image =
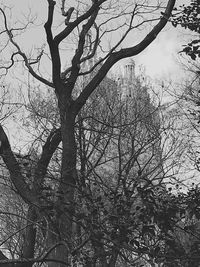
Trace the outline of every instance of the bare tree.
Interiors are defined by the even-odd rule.
[[[114,80],[105,77],[99,88],[91,97],[77,117],[75,125],[75,131],[77,147],[77,186],[75,190],[75,201],[73,221],[73,232],[71,242],[71,261],[75,264],[81,264],[85,266],[104,264],[116,266],[126,263],[128,265],[145,262],[152,262],[158,255],[150,256],[153,250],[157,250],[160,245],[160,235],[152,220],[154,214],[145,202],[145,198],[150,194],[156,195],[157,189],[165,191],[163,182],[173,175],[169,172],[175,167],[175,159],[180,148],[180,142],[171,136],[171,129],[175,130],[171,122],[167,124],[164,119],[160,117],[161,106],[152,104],[147,89],[136,77],[131,92],[130,98],[128,89],[126,96],[122,96],[120,88]],[[52,99],[53,95],[46,96],[35,94],[31,101],[32,105],[28,107],[31,112],[27,119],[32,132],[36,128],[34,134],[37,143],[45,142],[45,137],[51,128],[50,123],[56,118],[58,111],[55,103]],[[53,204],[55,200],[55,194],[60,197],[58,190],[59,185],[60,161],[62,154],[62,147],[59,147],[53,156],[47,170],[43,184],[43,195],[48,203],[45,209],[53,212]],[[39,239],[37,234],[35,256],[41,255],[42,250],[46,251],[44,237]],[[44,220],[36,224],[37,232],[45,236],[48,228]],[[24,230],[21,223],[20,227],[11,227],[14,233],[24,236]],[[36,158],[30,169],[35,169]],[[56,212],[63,212],[58,206]],[[15,218],[14,214],[10,214],[11,219]],[[46,132],[38,139],[41,132]],[[163,139],[161,144],[161,137],[164,133]],[[155,232],[154,238],[150,235]],[[43,104],[46,99],[46,105]],[[23,215],[23,224],[25,219]]]
[[[64,18],[60,27],[53,33],[54,26],[53,22],[56,18],[56,1],[47,0],[48,15],[46,23],[44,24],[47,42],[50,54],[49,58],[52,70],[52,75],[46,79],[40,68],[44,53],[49,52],[41,48],[32,57],[27,55],[20,46],[17,37],[21,27],[13,27],[7,16],[8,8],[0,9],[4,25],[1,34],[7,34],[6,48],[10,49],[10,63],[2,65],[1,70],[9,71],[11,67],[22,60],[30,74],[36,79],[54,90],[57,98],[60,121],[60,128],[52,130],[42,148],[41,156],[37,162],[33,178],[33,187],[29,186],[11,149],[9,141],[3,127],[0,125],[0,139],[1,143],[0,152],[4,162],[9,170],[10,178],[18,193],[29,206],[28,215],[28,220],[34,222],[26,228],[26,245],[23,252],[22,258],[28,259],[24,266],[32,266],[34,259],[35,237],[36,233],[34,223],[44,216],[48,224],[48,232],[46,238],[47,246],[51,249],[41,258],[36,261],[50,261],[49,266],[64,266],[69,264],[69,254],[72,250],[71,246],[73,235],[73,219],[75,215],[75,208],[78,203],[75,193],[78,186],[77,163],[77,150],[75,138],[75,124],[76,118],[90,96],[100,84],[112,66],[121,59],[139,54],[152,42],[167,23],[175,4],[175,0],[169,0],[165,8],[159,4],[153,5],[148,1],[140,2],[127,2],[121,5],[117,1],[95,0],[86,4],[79,1],[75,3],[74,7],[69,7],[65,1],[61,1],[61,12]],[[62,140],[61,170],[58,188],[58,195],[53,204],[51,211],[47,200],[44,196],[43,183],[51,157]],[[125,48],[125,41],[133,31],[145,26],[153,28],[136,44]],[[73,49],[66,69],[63,65],[63,49],[70,45],[73,40]],[[85,76],[92,73],[85,85],[79,92],[75,93],[80,77]],[[92,58],[100,55],[101,57],[90,64]],[[30,25],[23,23],[22,32]],[[116,31],[119,37],[115,40],[112,36]],[[105,40],[110,40],[109,45],[105,44]],[[160,15],[161,8],[165,11]],[[101,266],[107,266],[105,262]],[[88,62],[89,67],[85,68]]]
[[[134,98],[130,97],[122,100],[119,95],[115,93],[116,87],[106,78],[101,85],[101,90],[93,95],[82,111],[79,115],[78,120],[77,143],[78,149],[79,183],[78,190],[80,209],[76,216],[78,228],[78,240],[81,244],[87,241],[86,247],[90,248],[90,255],[84,247],[80,249],[81,254],[75,254],[77,258],[81,255],[83,261],[86,266],[94,266],[100,264],[102,266],[119,266],[126,263],[128,265],[145,262],[144,258],[148,256],[146,252],[142,252],[142,243],[140,238],[143,226],[151,221],[147,214],[140,218],[143,211],[139,210],[145,207],[140,194],[144,190],[158,188],[162,183],[165,177],[162,167],[162,160],[160,142],[160,123],[157,116],[159,111],[151,104],[147,93],[140,97],[145,90],[141,85],[133,86]],[[82,217],[82,224],[79,225],[78,217]],[[111,89],[106,91],[107,86]]]

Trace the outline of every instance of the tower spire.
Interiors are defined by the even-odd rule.
[[[132,83],[135,78],[135,64],[134,60],[130,58],[126,63],[124,69],[125,67],[124,74],[124,78],[127,79],[128,83]]]

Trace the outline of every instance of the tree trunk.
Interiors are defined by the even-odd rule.
[[[36,236],[36,226],[35,224],[37,217],[35,208],[33,206],[29,206],[28,210],[27,219],[27,226],[26,231],[25,240],[23,248],[23,258],[27,259],[30,258],[34,258],[34,252]],[[34,264],[30,263],[23,263],[25,264],[16,265],[16,267],[18,266],[23,267],[30,267]]]
[[[60,186],[58,194],[58,198],[57,202],[55,206],[56,216],[56,221],[54,225],[54,230],[55,234],[50,234],[50,241],[52,246],[57,242],[62,242],[62,244],[57,246],[55,250],[50,254],[49,258],[54,258],[66,262],[66,265],[58,263],[53,263],[53,262],[48,265],[50,267],[63,267],[69,265],[69,252],[71,248],[72,230],[72,225],[74,209],[74,194],[77,177],[76,164],[76,147],[74,127],[75,121],[75,115],[71,112],[66,112],[66,107],[64,112],[60,108],[61,116],[61,127],[62,143],[63,149],[62,156],[61,177]]]
[[[32,205],[28,208],[27,219],[27,226],[26,230],[25,239],[23,246],[23,253],[22,257],[23,259],[27,259],[34,258],[34,252],[36,236],[36,231],[35,224],[37,217],[35,209]],[[3,264],[3,266],[8,267],[30,267],[34,264],[33,263],[29,263],[25,262],[27,263],[11,263]],[[6,256],[0,251],[0,260],[8,260]]]

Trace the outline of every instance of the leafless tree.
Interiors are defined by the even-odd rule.
[[[20,65],[22,61],[29,73],[37,80],[54,91],[57,99],[60,123],[60,129],[52,129],[43,146],[41,155],[37,162],[33,176],[33,186],[29,186],[13,153],[7,136],[2,126],[0,126],[0,139],[1,143],[0,152],[4,162],[10,174],[10,178],[17,192],[28,205],[28,221],[34,222],[26,227],[26,245],[21,257],[27,260],[24,266],[32,266],[33,262],[49,261],[49,266],[64,266],[69,264],[73,232],[73,219],[75,215],[75,208],[78,203],[75,192],[78,185],[77,160],[77,148],[75,138],[75,123],[78,115],[90,96],[101,83],[113,65],[123,58],[134,56],[143,51],[157,36],[167,23],[175,4],[175,0],[169,0],[164,7],[156,1],[155,5],[147,1],[126,1],[122,4],[117,1],[95,0],[87,3],[75,0],[74,7],[68,6],[65,0],[58,4],[52,0],[48,0],[46,9],[48,13],[46,22],[44,26],[48,48],[43,47],[28,54],[23,48],[18,36],[24,32],[33,22],[33,18],[28,17],[28,23],[18,20],[13,26],[8,15],[12,10],[6,8],[0,8],[3,25],[1,35],[5,43],[1,49],[3,54],[6,50],[5,57],[10,54],[10,60],[1,66],[2,75],[8,74],[11,68],[16,64]],[[53,155],[62,140],[61,169],[59,183],[57,188],[58,194],[51,210],[47,200],[44,196],[44,179],[47,172],[47,168]],[[50,250],[42,257],[34,260],[35,234],[36,236],[35,225],[44,216],[48,225],[48,231],[45,242]],[[132,41],[128,48],[125,42],[129,38],[133,38],[132,32],[145,27],[151,30],[136,44]],[[49,77],[45,77],[44,69],[40,66],[50,64],[52,73]],[[82,76],[88,79],[83,88],[75,92]],[[65,69],[65,58],[66,49],[72,49]],[[60,7],[63,18],[59,18],[56,7]],[[44,56],[48,54],[49,61],[44,60]],[[24,260],[17,260],[20,265]],[[109,266],[104,262],[101,266]]]

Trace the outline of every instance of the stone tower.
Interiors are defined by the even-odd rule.
[[[133,59],[129,58],[126,62],[124,68],[124,79],[127,80],[128,83],[133,83],[135,78],[135,63]]]
[[[127,59],[124,65],[124,69],[122,75],[118,78],[118,82],[119,92],[122,100],[127,98],[129,97],[133,97],[134,95],[134,85],[136,81],[135,68],[135,63],[133,59],[129,58],[130,59]]]

